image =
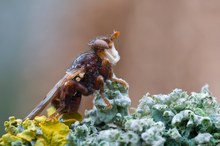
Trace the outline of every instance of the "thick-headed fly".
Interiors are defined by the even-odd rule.
[[[99,90],[102,98],[106,104],[106,109],[110,109],[111,105],[107,98],[105,98],[104,93],[104,82],[107,80],[113,80],[122,83],[126,87],[128,87],[127,83],[121,80],[114,77],[112,67],[114,65],[121,59],[118,52],[115,48],[113,41],[115,39],[121,34],[117,31],[114,31],[112,35],[103,37],[97,37],[91,41],[88,45],[90,46],[90,50],[82,54],[75,59],[70,67],[66,72],[64,76],[50,91],[46,96],[34,109],[26,118],[32,119],[43,111],[46,106],[50,103],[56,108],[56,114],[70,113],[77,112],[80,105],[82,95],[86,95],[85,96],[93,94],[95,90]]]

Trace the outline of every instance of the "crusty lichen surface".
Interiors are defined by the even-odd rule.
[[[49,120],[44,116],[37,117],[33,120],[27,120],[23,122],[19,119],[11,117],[5,123],[6,134],[3,135],[0,140],[0,145],[12,145],[16,146],[25,145],[34,145],[38,146],[49,145],[86,146],[84,145],[93,146],[99,145],[102,146],[135,146],[139,145],[146,146],[181,146],[185,145],[194,146],[213,146],[220,145],[220,105],[210,93],[207,85],[202,88],[201,92],[188,94],[180,89],[176,89],[168,95],[153,95],[147,94],[141,98],[139,105],[135,108],[133,112],[129,114],[129,109],[131,102],[128,93],[128,89],[124,88],[121,84],[115,82],[107,81],[105,85],[105,95],[109,100],[113,106],[112,109],[107,109],[105,104],[100,96],[99,92],[95,92],[94,105],[92,110],[87,110],[85,118],[81,121],[81,117],[76,113],[72,115],[66,115],[58,119]]]

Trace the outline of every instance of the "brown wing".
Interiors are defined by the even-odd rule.
[[[71,69],[73,70],[66,72],[66,73],[63,78],[58,81],[56,85],[52,88],[46,96],[32,111],[24,120],[28,118],[31,119],[32,119],[36,116],[39,115],[50,102],[55,96],[58,91],[59,88],[68,80],[72,79],[81,73],[83,74],[85,73],[84,66],[80,67],[82,68]]]

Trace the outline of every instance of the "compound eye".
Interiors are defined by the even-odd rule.
[[[98,39],[93,42],[89,43],[89,44],[92,48],[99,49],[108,49],[109,47],[108,43],[106,41],[99,39]]]
[[[108,48],[106,49],[111,49],[113,44],[113,42],[109,39],[104,39],[104,41],[108,44]]]

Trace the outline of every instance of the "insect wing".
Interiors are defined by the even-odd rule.
[[[65,76],[60,80],[59,81],[49,92],[46,96],[32,111],[25,119],[30,118],[28,119],[32,119],[36,116],[39,115],[50,102],[56,94],[57,93],[59,88],[68,80],[70,80],[77,76],[79,74],[84,72],[84,67],[80,67],[82,68],[71,70],[73,71],[67,72],[66,72]]]
[[[32,111],[25,119],[30,118],[28,119],[32,119],[36,116],[39,115],[50,102],[51,101],[58,90],[59,86],[60,88],[63,83],[66,77],[66,75],[60,80],[59,81],[59,82],[53,87],[42,101],[35,107]]]
[[[75,78],[76,76],[80,74],[84,74],[85,72],[85,67],[83,66],[80,68],[75,68],[77,69],[73,68],[75,69],[70,69],[66,71],[67,76],[68,74],[67,80]]]

